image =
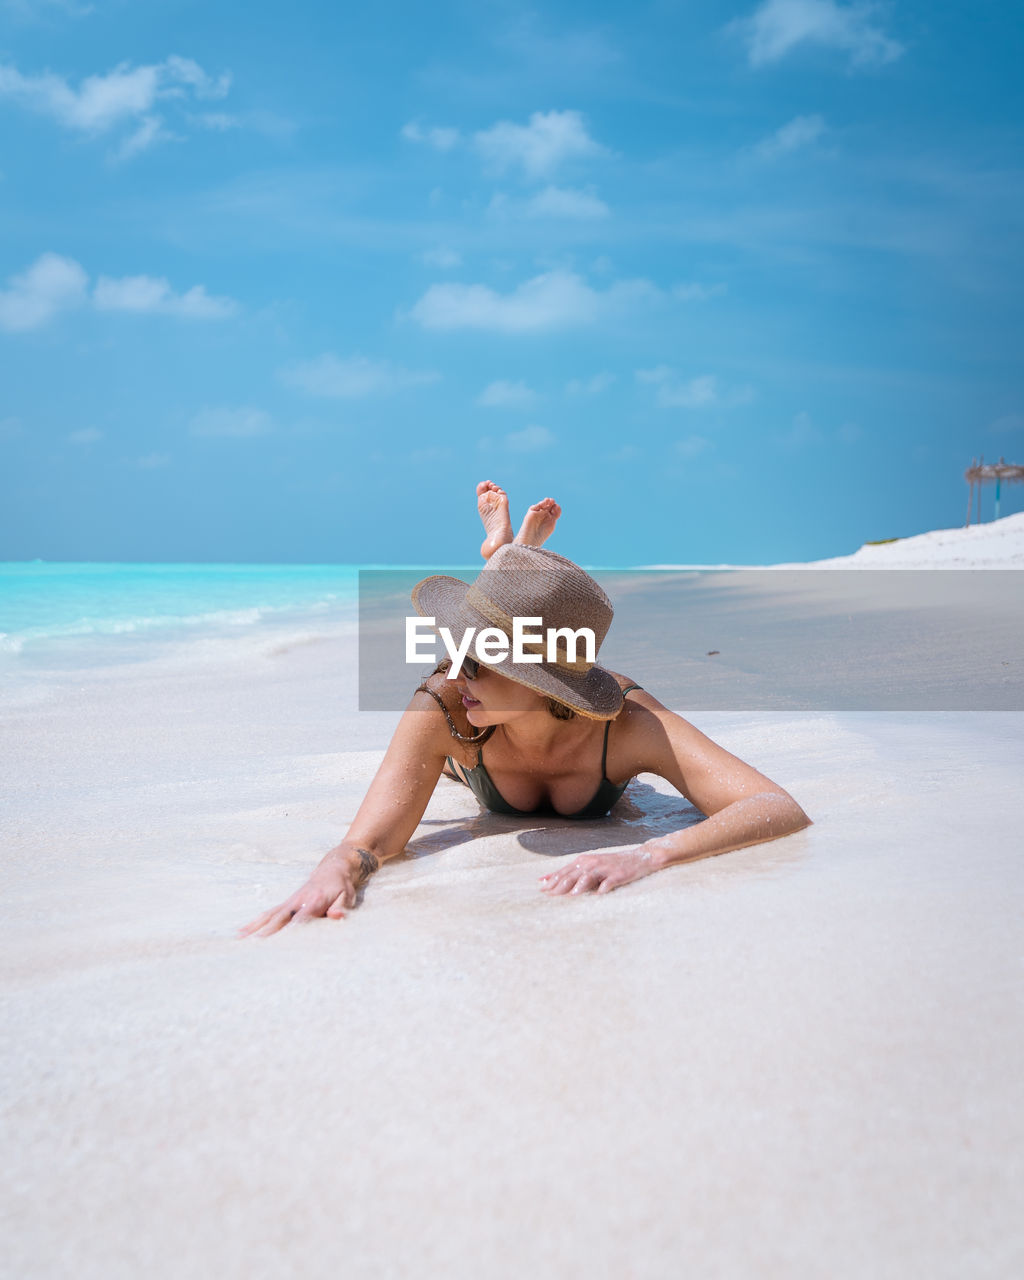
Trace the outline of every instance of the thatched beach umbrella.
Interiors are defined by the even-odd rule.
[[[1008,482],[1024,481],[1024,466],[1016,464],[1007,464],[1001,456],[997,464],[984,464],[983,458],[976,460],[972,459],[972,463],[965,473],[965,479],[968,483],[969,487],[966,527],[970,525],[972,502],[975,483],[978,487],[977,522],[981,520],[981,484],[994,480],[996,485],[994,518],[998,520],[1000,512],[1000,504],[1001,484],[1004,480]]]

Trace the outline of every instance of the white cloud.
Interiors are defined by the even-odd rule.
[[[684,381],[669,367],[662,365],[649,370],[637,370],[636,377],[639,382],[657,386],[656,404],[660,407],[698,409],[714,407],[733,407],[751,402],[752,394],[751,389],[742,387],[726,390],[720,387],[718,380],[714,375],[702,375]]]
[[[481,329],[509,333],[537,332],[583,326],[594,322],[609,311],[643,299],[659,296],[656,288],[646,280],[621,281],[602,291],[592,289],[581,276],[563,270],[555,270],[530,279],[505,296],[486,285],[440,284],[432,285],[412,308],[409,315],[423,327],[432,330]]]
[[[8,96],[29,108],[52,117],[65,126],[87,132],[100,132],[125,118],[137,117],[148,111],[154,103],[159,85],[159,67],[152,65],[130,69],[128,63],[122,63],[107,75],[87,77],[76,92],[62,77],[48,72],[35,76],[24,76],[13,66],[0,67],[0,95]]]
[[[695,282],[678,284],[672,288],[672,297],[682,301],[704,301],[727,292],[725,283],[718,283],[707,285]]]
[[[681,381],[667,366],[660,366],[650,370],[639,370],[636,375],[639,382],[653,384],[658,387],[657,404],[662,407],[702,408],[715,404],[718,398],[716,378],[711,375],[698,376],[686,382]]]
[[[592,190],[578,190],[549,186],[532,197],[526,204],[526,214],[530,217],[540,217],[589,220],[607,217],[611,213],[608,205],[595,195]]]
[[[1008,413],[998,418],[991,423],[988,429],[991,433],[1000,434],[1009,433],[1024,430],[1024,413]]]
[[[36,328],[52,319],[60,312],[84,304],[88,299],[89,276],[77,261],[51,252],[42,254],[23,274],[11,278],[8,289],[0,291],[0,329],[15,331]],[[239,306],[231,298],[210,296],[202,285],[194,286],[182,294],[175,294],[166,279],[141,275],[116,279],[100,275],[92,292],[91,301],[96,310],[173,315],[190,319],[220,319],[235,314]]]
[[[215,79],[206,73],[199,64],[192,60],[171,54],[162,65],[168,77],[190,87],[199,99],[217,99],[225,97],[230,89],[231,81],[231,73],[223,73]],[[183,96],[184,92],[181,88],[170,88],[165,90],[166,96]]]
[[[37,328],[52,319],[60,312],[80,305],[86,300],[87,274],[75,260],[52,253],[43,253],[23,274],[9,278],[8,289],[0,290],[0,328],[9,331],[23,331]]]
[[[7,97],[84,135],[97,136],[134,121],[137,125],[115,153],[117,159],[127,159],[160,141],[176,136],[164,129],[162,117],[153,111],[159,102],[188,98],[208,99],[224,97],[230,87],[230,75],[212,78],[194,61],[173,55],[161,63],[133,67],[125,61],[106,74],[86,77],[76,89],[64,78],[48,71],[38,75],[24,75],[13,66],[0,66],[0,97]]]
[[[462,256],[457,251],[444,247],[439,247],[435,249],[425,251],[421,256],[423,261],[426,265],[435,266],[442,269],[450,269],[460,266],[462,262]]]
[[[497,193],[490,202],[488,211],[499,216],[518,216],[534,219],[558,219],[591,220],[609,216],[610,210],[607,204],[594,194],[592,190],[582,190],[549,186],[524,201],[511,200],[502,193]]]
[[[608,372],[601,372],[588,379],[571,379],[566,385],[566,393],[571,396],[580,396],[584,395],[591,396],[603,393],[615,382],[615,375]]]
[[[676,442],[675,449],[678,454],[685,458],[691,458],[695,457],[710,447],[711,442],[705,437],[698,435],[691,435]]]
[[[269,434],[273,429],[272,419],[265,411],[250,407],[234,408],[204,408],[193,417],[189,425],[190,434],[201,437],[249,438]]]
[[[193,319],[219,319],[226,318],[236,313],[238,306],[231,298],[208,295],[202,285],[193,286],[183,294],[176,295],[166,279],[140,275],[115,279],[100,275],[93,292],[94,304],[99,311],[128,311],[138,313],[163,314]]]
[[[755,67],[777,61],[799,45],[816,44],[848,53],[853,65],[879,65],[895,60],[903,53],[903,46],[886,35],[871,19],[876,6],[872,3],[841,4],[836,0],[765,0],[749,17],[729,23],[729,28],[739,33],[747,44],[749,63]]]
[[[536,452],[550,447],[556,443],[556,437],[547,428],[537,425],[529,425],[520,431],[511,433],[505,436],[502,443],[507,448],[515,452]]]
[[[439,151],[448,151],[455,147],[459,140],[460,135],[457,129],[449,127],[437,127],[423,128],[416,122],[409,122],[401,129],[401,136],[407,140],[427,145]]]
[[[171,460],[171,455],[164,453],[151,453],[135,459],[134,465],[140,469],[147,470],[159,469],[168,466]]]
[[[275,140],[287,140],[293,136],[297,127],[294,121],[271,111],[255,109],[239,113],[231,113],[219,111],[191,113],[186,117],[189,121],[209,130],[222,133],[245,128]]]
[[[165,129],[159,116],[145,116],[135,130],[122,141],[112,154],[114,161],[123,162],[134,157],[158,142],[180,140],[179,136]]]
[[[805,411],[800,411],[794,416],[790,428],[785,432],[776,436],[776,443],[790,449],[799,449],[819,442],[822,438],[821,433],[815,425],[809,413]]]
[[[98,441],[103,438],[103,432],[95,428],[84,428],[73,431],[68,434],[67,438],[69,442],[80,445],[89,445]]]
[[[501,174],[519,168],[528,179],[542,178],[552,173],[569,160],[603,155],[607,151],[589,135],[582,114],[576,110],[534,112],[526,126],[507,121],[500,121],[489,129],[474,134],[474,142],[489,171]]]
[[[820,114],[798,116],[761,141],[754,149],[755,156],[761,160],[772,161],[814,142],[826,131],[825,121]]]
[[[439,380],[439,373],[413,371],[394,366],[385,361],[374,361],[362,356],[355,356],[343,359],[331,353],[326,353],[314,359],[296,363],[280,371],[282,381],[311,395],[340,399],[358,399],[377,394],[387,394],[408,387],[433,383]]]
[[[498,380],[489,384],[478,397],[477,404],[486,407],[526,407],[536,402],[537,394],[522,381],[512,382],[504,380]]]

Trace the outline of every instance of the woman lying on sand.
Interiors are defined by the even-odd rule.
[[[446,660],[414,694],[347,836],[325,857],[301,889],[242,928],[241,934],[270,935],[289,923],[325,916],[339,918],[356,905],[358,888],[389,858],[400,855],[418,827],[441,773],[469,785],[485,806],[502,814],[590,819],[606,815],[632,778],[645,771],[664,778],[707,816],[704,821],[627,850],[579,856],[540,879],[542,889],[553,895],[607,892],[666,867],[784,836],[809,825],[809,818],[786,791],[715,743],[627,677],[589,662],[562,642],[552,656],[542,647],[543,661],[514,662],[510,654],[480,662],[467,657],[454,681]],[[513,539],[506,493],[488,480],[477,487],[478,505],[487,535],[481,549],[487,565],[472,585],[439,575],[423,580],[412,592],[416,610],[461,639],[467,627],[493,627],[510,636],[512,618],[543,619],[529,630],[590,627],[599,647],[613,615],[611,605],[597,583],[575,564],[542,548],[561,512],[550,498],[532,506]]]

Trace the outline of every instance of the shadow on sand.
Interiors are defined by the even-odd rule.
[[[564,819],[548,815],[522,818],[491,813],[485,810],[468,818],[450,819],[424,819],[420,825],[438,828],[411,841],[405,850],[405,857],[413,859],[441,853],[475,839],[498,835],[515,834],[521,847],[536,854],[551,857],[637,845],[649,839],[691,826],[703,820],[704,815],[682,796],[666,796],[648,784],[634,780],[607,817],[586,820]]]

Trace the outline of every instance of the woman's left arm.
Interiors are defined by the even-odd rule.
[[[810,825],[810,820],[798,803],[781,787],[701,733],[698,729],[645,693],[635,695],[620,743],[623,751],[632,757],[635,772],[653,772],[669,781],[707,816],[703,822],[650,840],[631,850],[605,854],[583,855],[553,874],[542,878],[543,888],[554,893],[605,892],[673,864],[691,861],[784,836]]]

